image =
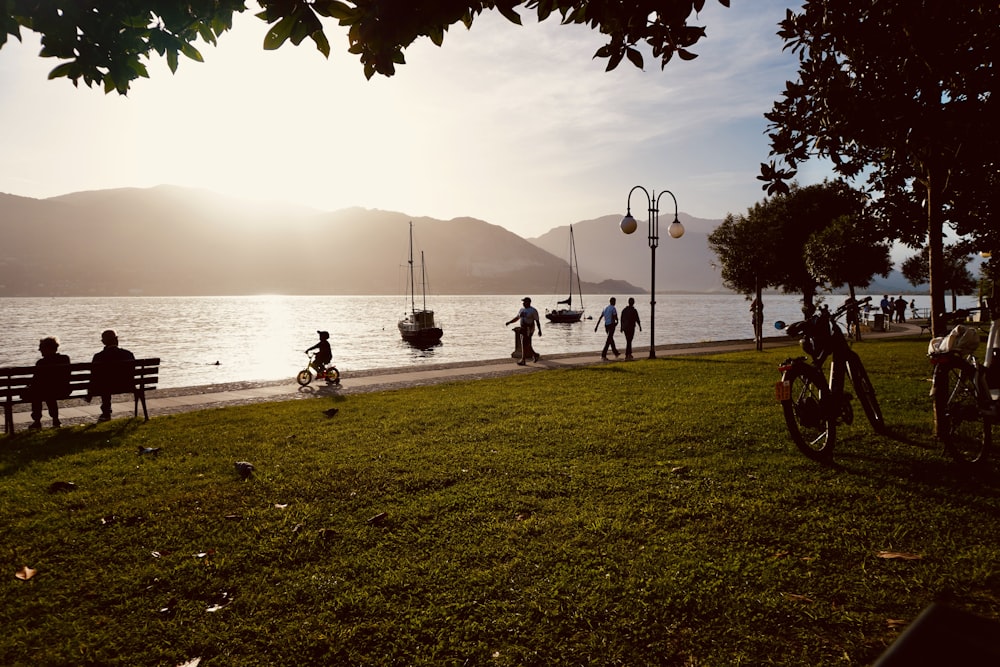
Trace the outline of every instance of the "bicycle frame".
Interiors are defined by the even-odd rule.
[[[977,310],[989,312],[991,324],[986,343],[986,354],[982,363],[975,355],[975,349],[963,351],[947,349],[948,339],[933,339],[927,351],[934,366],[931,393],[935,404],[936,434],[944,443],[946,451],[959,463],[976,464],[985,461],[992,442],[992,427],[997,418],[1000,404],[1000,371],[998,359],[1000,340],[1000,311],[991,300],[987,300],[984,308],[964,309],[943,315],[946,322],[967,319],[970,313]]]
[[[876,432],[884,431],[884,420],[870,381],[858,355],[852,349],[837,321],[842,315],[856,316],[859,304],[867,302],[870,298],[859,302],[852,299],[832,313],[825,308],[811,318],[787,326],[787,334],[799,337],[804,351],[811,357],[811,362],[804,356],[785,359],[778,367],[783,376],[776,386],[776,396],[782,404],[787,425],[793,440],[802,452],[813,459],[828,459],[836,441],[836,427],[838,422],[852,424],[854,417],[851,396],[845,392],[846,378],[850,377],[860,404]],[[829,376],[824,376],[823,367],[830,360]],[[784,323],[778,322],[776,328],[785,328]]]

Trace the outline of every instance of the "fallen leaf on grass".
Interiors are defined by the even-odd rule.
[[[806,596],[798,594],[786,593],[782,593],[783,597],[789,601],[802,602],[808,602],[812,603],[814,600]]]
[[[907,623],[907,621],[903,619],[894,619],[888,618],[890,619],[886,619],[887,627],[891,629],[892,628],[897,628],[905,626]]]
[[[228,592],[224,591],[220,594],[217,602],[206,608],[206,612],[213,613],[218,611],[226,607],[233,602],[233,597]]]
[[[918,554],[909,553],[903,552],[881,551],[877,553],[878,558],[889,559],[918,560],[922,559],[923,555]]]
[[[24,566],[15,573],[16,578],[27,581],[34,577],[37,572],[38,571],[27,566]]]
[[[273,508],[280,509],[285,509],[288,507],[288,503],[275,503]]]
[[[157,456],[160,451],[160,447],[148,447],[138,446],[138,455],[148,455]]]
[[[370,525],[376,525],[382,523],[388,516],[388,512],[382,512],[371,517],[366,521]]]
[[[778,559],[783,558],[789,555],[790,552],[786,551],[779,551],[781,552],[777,552],[771,557],[774,559]]]
[[[179,663],[176,667],[199,667],[201,661],[201,657],[198,657],[183,663]]]

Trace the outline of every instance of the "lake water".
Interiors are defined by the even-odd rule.
[[[427,300],[445,334],[441,344],[428,350],[415,349],[401,340],[396,325],[408,307],[408,301],[398,296],[262,296],[236,297],[0,298],[4,335],[0,366],[30,365],[36,362],[39,337],[56,334],[62,343],[60,350],[76,361],[88,361],[100,347],[100,332],[107,328],[118,329],[121,345],[140,357],[161,357],[160,388],[234,382],[291,379],[307,362],[303,350],[318,341],[317,328],[330,331],[335,364],[345,375],[353,371],[508,358],[515,347],[513,329],[503,324],[517,313],[522,295],[490,296],[434,296]],[[656,307],[656,344],[664,344],[752,338],[748,301],[739,295],[686,295],[658,295]],[[594,324],[609,297],[602,295],[584,296],[585,316],[596,318],[575,324],[550,324],[543,318],[543,337],[535,343],[540,354],[593,352],[598,355],[604,340],[603,327],[595,334]],[[769,325],[778,318],[789,322],[801,319],[799,296],[765,295],[765,336],[775,332]],[[643,328],[633,343],[637,347],[649,345],[649,295],[635,295]],[[556,306],[557,297],[532,296],[540,313]],[[916,295],[917,307],[928,308],[930,298]],[[618,297],[618,312],[627,303],[627,295]],[[839,305],[844,297],[831,296],[828,302]],[[624,350],[624,338],[619,332],[615,341]],[[960,304],[975,305],[968,296]]]

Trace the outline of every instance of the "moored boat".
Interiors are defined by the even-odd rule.
[[[575,244],[572,225],[570,225],[569,290],[569,298],[557,302],[557,306],[563,305],[567,307],[547,310],[545,316],[550,322],[559,323],[575,323],[580,321],[584,312],[578,262],[576,255]],[[573,308],[574,267],[575,266],[576,287],[579,298],[579,308]]]
[[[417,309],[415,305],[415,285],[413,251],[413,224],[411,220],[410,225],[409,259],[410,285],[409,291],[411,300],[410,311],[397,323],[402,339],[412,345],[420,347],[428,347],[440,343],[443,336],[443,329],[435,324],[434,311],[426,308],[426,281],[424,269],[424,256],[421,250],[421,281],[423,304],[421,309]]]

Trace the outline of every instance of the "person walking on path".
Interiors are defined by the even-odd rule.
[[[906,319],[906,314],[907,302],[901,295],[894,301],[895,313],[895,321],[898,323],[905,323]]]
[[[60,427],[58,399],[69,397],[70,389],[70,359],[67,355],[58,353],[59,341],[52,335],[39,340],[39,351],[43,357],[36,362],[36,369],[30,384],[25,391],[24,397],[31,401],[31,420],[30,429],[42,429],[41,422],[43,401],[52,420],[52,426],[56,428]]]
[[[752,301],[750,308],[752,323],[754,334],[754,341],[759,352],[763,337],[763,305],[759,297],[755,297]]]
[[[86,398],[89,403],[95,395],[100,397],[101,405],[101,412],[98,422],[110,421],[112,412],[111,401],[112,394],[135,392],[134,375],[134,356],[132,352],[120,347],[116,331],[109,329],[102,332],[101,338],[104,348],[93,356],[92,361],[94,365]]]
[[[641,324],[639,314],[637,310],[634,306],[634,298],[628,298],[628,305],[622,310],[621,317],[621,330],[625,336],[626,342],[625,358],[628,360],[633,360],[632,349],[632,343],[636,327],[641,331]]]
[[[516,364],[524,366],[527,359],[532,358],[537,363],[540,359],[540,355],[534,352],[531,341],[535,328],[537,327],[539,338],[542,334],[539,315],[537,309],[531,306],[531,297],[525,297],[522,301],[522,307],[514,318],[506,322],[507,325],[519,320],[521,344],[521,359]]]
[[[602,360],[607,360],[607,353],[609,346],[616,358],[620,355],[615,344],[614,336],[618,323],[618,315],[616,307],[616,298],[612,296],[609,300],[609,305],[604,308],[600,318],[595,326],[595,333],[603,320],[607,337],[601,355]]]

